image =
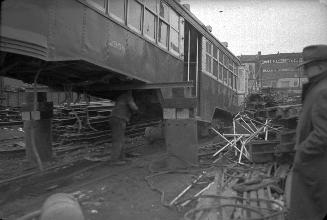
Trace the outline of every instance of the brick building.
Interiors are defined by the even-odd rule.
[[[243,64],[248,64],[254,65],[255,73],[252,81],[256,81],[259,89],[272,89],[278,93],[279,97],[283,98],[291,96],[299,96],[302,90],[302,84],[308,80],[303,75],[303,70],[300,68],[296,68],[298,64],[302,62],[302,53],[282,53],[263,55],[259,51],[257,55],[243,55],[239,57]],[[249,93],[254,92],[251,88],[252,82],[249,82]],[[251,73],[248,79],[251,80]]]

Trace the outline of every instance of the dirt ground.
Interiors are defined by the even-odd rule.
[[[17,185],[13,184],[9,187],[8,191],[4,192],[5,200],[0,200],[0,219],[15,219],[30,212],[40,209],[46,198],[53,194],[62,192],[67,193],[72,193],[78,200],[83,210],[85,217],[90,220],[111,219],[130,220],[128,219],[143,220],[175,220],[182,219],[184,211],[179,211],[174,208],[168,208],[162,205],[161,196],[158,190],[152,190],[144,178],[152,174],[151,167],[155,162],[164,158],[166,154],[164,144],[160,142],[155,144],[147,145],[133,152],[141,154],[140,156],[132,158],[126,165],[120,166],[112,166],[107,163],[103,163],[90,170],[54,179],[42,179],[37,182]],[[165,192],[164,203],[168,203],[186,187],[198,173],[197,171],[182,173],[164,173],[148,179],[153,187],[161,191]]]

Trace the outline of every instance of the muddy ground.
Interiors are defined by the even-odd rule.
[[[132,158],[126,165],[118,166],[113,166],[105,162],[96,164],[94,168],[80,172],[58,175],[54,178],[47,176],[34,181],[17,184],[13,183],[4,191],[0,192],[2,195],[0,201],[0,219],[15,219],[30,212],[40,209],[46,198],[53,194],[62,192],[67,193],[72,193],[78,200],[82,208],[86,219],[95,220],[105,219],[136,220],[173,220],[182,219],[185,210],[176,210],[176,208],[168,208],[162,205],[168,203],[186,187],[200,171],[195,169],[184,173],[164,173],[150,178],[146,182],[145,177],[153,174],[153,164],[165,158],[166,154],[164,143],[158,142],[153,144],[147,144],[132,151],[140,155]],[[165,193],[163,202],[161,196],[159,190]],[[150,183],[155,190],[151,189],[149,183]],[[199,191],[199,189],[194,189],[194,192]]]

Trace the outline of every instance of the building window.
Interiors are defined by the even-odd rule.
[[[159,25],[159,35],[158,40],[161,45],[167,48],[168,46],[168,26],[165,22],[160,20]]]
[[[104,13],[106,9],[106,0],[87,0],[88,3],[99,10],[103,11]]]
[[[109,0],[109,15],[114,18],[122,22],[124,22],[125,12],[124,5],[124,1],[113,0]]]
[[[146,9],[145,8],[144,19],[144,25],[143,29],[144,35],[148,37],[152,40],[155,40],[156,32],[156,17],[153,13]]]
[[[142,9],[142,5],[135,0],[129,0],[128,15],[128,24],[130,27],[138,32],[141,32],[141,27]]]

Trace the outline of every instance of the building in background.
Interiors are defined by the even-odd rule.
[[[249,93],[249,76],[250,72],[248,67],[250,66],[244,64],[240,66],[239,65],[238,74],[237,88],[238,96],[238,105],[240,106],[244,106],[245,100],[247,96]]]
[[[239,58],[243,66],[249,71],[248,80],[248,93],[253,93],[258,92],[260,87],[259,83],[260,83],[259,79],[259,75],[260,65],[258,55],[240,55]]]
[[[271,89],[275,91],[279,99],[288,99],[294,97],[299,97],[301,93],[303,83],[307,81],[306,77],[303,76],[303,71],[301,68],[297,68],[298,64],[302,62],[302,53],[276,53],[278,54],[259,55],[259,61],[261,65],[260,72],[260,79],[261,89]]]
[[[249,93],[254,93],[260,91],[262,92],[267,91],[273,91],[277,95],[277,99],[283,102],[288,101],[285,99],[299,98],[302,88],[303,83],[307,81],[307,79],[303,74],[303,70],[300,68],[296,68],[298,64],[302,62],[302,53],[280,53],[264,55],[259,51],[257,55],[242,55],[239,57],[242,63],[242,64],[246,65],[249,70]]]

